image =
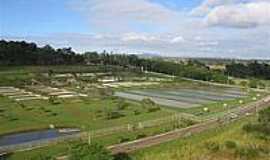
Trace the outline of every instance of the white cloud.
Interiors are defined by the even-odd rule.
[[[261,25],[270,25],[270,0],[204,0],[201,5],[193,9],[190,13],[193,16],[205,17],[206,24],[209,26],[222,26],[231,27],[244,28],[255,27]]]
[[[183,41],[185,41],[183,37],[181,36],[176,36],[178,37],[175,37],[169,42],[174,44],[175,43],[185,42]]]
[[[199,41],[203,40],[202,39],[202,37],[200,36],[196,36],[194,39],[194,40]]]
[[[231,27],[243,27],[241,28],[255,27],[261,25],[270,25],[270,2],[258,2],[256,3],[245,3],[235,5],[231,5],[221,6],[215,8],[207,15],[206,20],[207,25],[211,26],[216,25],[226,26]]]
[[[208,14],[212,9],[218,6],[232,4],[237,3],[242,0],[207,0],[203,1],[201,5],[193,9],[190,13],[191,15],[196,16],[204,16]]]
[[[147,0],[74,0],[69,4],[72,9],[81,13],[87,18],[90,25],[94,25],[93,29],[105,31],[104,32],[112,30],[121,32],[125,31],[125,32],[137,30],[141,29],[139,25],[146,25],[150,26],[157,25],[153,28],[167,29],[170,28],[176,24],[177,24],[181,21],[174,21],[178,18],[182,16],[181,13],[167,8],[160,4],[151,2]]]
[[[219,42],[217,41],[202,41],[196,44],[199,46],[218,46],[219,44]]]
[[[126,42],[131,41],[140,41],[149,42],[161,40],[157,37],[152,35],[147,35],[149,36],[145,35],[136,33],[127,33],[129,34],[125,34],[122,38],[122,40]]]

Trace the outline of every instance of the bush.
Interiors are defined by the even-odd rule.
[[[142,104],[144,105],[148,105],[153,106],[155,105],[155,102],[149,98],[146,98],[142,100]]]
[[[218,152],[220,149],[220,145],[216,142],[206,142],[205,145],[206,149],[212,152]]]
[[[140,134],[136,136],[136,140],[137,139],[145,138],[147,136],[144,134]]]
[[[247,81],[241,81],[240,84],[242,87],[247,87],[248,83]]]
[[[72,146],[70,154],[70,160],[105,160],[113,160],[113,157],[104,147],[97,144],[90,145],[86,143],[82,143]]]
[[[237,146],[236,142],[228,140],[228,141],[225,142],[225,145],[227,149],[233,149],[237,148]]]
[[[134,115],[140,115],[142,113],[140,111],[136,110],[134,111]]]
[[[251,80],[250,80],[249,84],[248,84],[250,88],[257,88],[258,87],[258,83],[257,80],[253,79]]]
[[[124,153],[119,153],[114,156],[114,160],[132,160],[132,159],[128,154]]]
[[[119,107],[116,109],[121,110],[125,110],[129,105],[129,103],[128,103],[123,100],[121,100],[118,105],[117,107]]]
[[[147,110],[149,113],[159,111],[160,109],[160,107],[149,107]]]
[[[130,138],[126,137],[120,137],[119,139],[119,143],[122,143],[130,141]]]
[[[111,119],[117,119],[123,117],[124,115],[118,111],[108,111],[106,116],[108,117],[106,118],[110,120]]]
[[[254,158],[259,156],[259,151],[256,147],[250,146],[246,146],[248,147],[241,147],[236,150],[235,154],[241,158],[243,158],[253,160]]]

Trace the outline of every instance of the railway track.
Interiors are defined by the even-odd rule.
[[[239,107],[232,110],[226,115],[220,118],[215,118],[207,120],[189,127],[176,130],[172,131],[162,134],[144,138],[138,140],[120,144],[114,145],[107,147],[113,154],[122,153],[128,153],[140,149],[156,145],[177,139],[182,137],[186,137],[194,134],[199,133],[212,128],[229,123],[242,117],[247,115],[247,113],[253,113],[262,109],[270,105],[270,96],[267,97],[260,100],[245,106],[246,107]],[[38,142],[34,143],[30,143],[19,145],[10,146],[4,147],[0,147],[0,153],[8,153],[16,151],[30,150],[32,148],[38,148],[47,145],[52,142]],[[70,139],[76,138],[81,136],[84,134],[80,134],[67,138]],[[238,116],[232,119],[231,116],[233,114]],[[58,139],[54,140],[58,142]],[[0,154],[0,158],[2,155]]]
[[[269,96],[250,104],[243,107],[239,107],[230,111],[228,114],[220,118],[210,119],[204,122],[189,127],[176,130],[162,134],[145,138],[137,140],[130,142],[119,144],[107,147],[113,154],[122,153],[127,153],[135,151],[139,149],[150,147],[156,145],[170,141],[180,138],[192,135],[193,134],[199,133],[225,124],[230,123],[241,118],[250,114],[258,111],[267,107],[270,105],[270,96]],[[233,119],[232,115],[234,115]]]

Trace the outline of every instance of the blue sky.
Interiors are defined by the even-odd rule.
[[[42,35],[50,33],[59,32],[72,32],[87,33],[89,30],[89,28],[85,22],[80,14],[69,9],[65,5],[67,0],[2,0],[1,8],[2,12],[1,16],[2,22],[2,28],[3,34],[18,36],[35,35]],[[76,24],[76,27],[73,25]]]
[[[2,0],[2,6],[1,8],[2,12],[1,16],[2,22],[2,31],[4,35],[13,35],[17,36],[34,35],[42,35],[50,33],[59,32],[87,33],[91,32],[91,27],[88,26],[84,19],[82,15],[75,11],[71,10],[68,6],[70,0]],[[201,0],[150,0],[155,3],[159,3],[169,8],[176,10],[186,9],[190,9],[195,6],[199,4]],[[146,27],[144,31],[151,32],[151,30]]]
[[[70,46],[80,53],[89,50],[105,50],[129,53],[141,53],[145,52],[156,53],[168,56],[201,57],[205,56],[209,57],[250,58],[270,58],[269,48],[270,48],[270,0],[2,0],[0,6],[0,38],[11,40],[23,40],[36,42],[40,45],[50,44],[55,47],[61,47]]]

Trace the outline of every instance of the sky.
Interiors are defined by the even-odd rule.
[[[270,0],[1,0],[0,5],[0,39],[11,40],[23,40],[36,43],[41,46],[49,44],[56,48],[67,47],[71,47],[78,52],[107,50],[119,53],[148,53],[174,57],[206,57],[251,59],[249,58],[270,59]]]

